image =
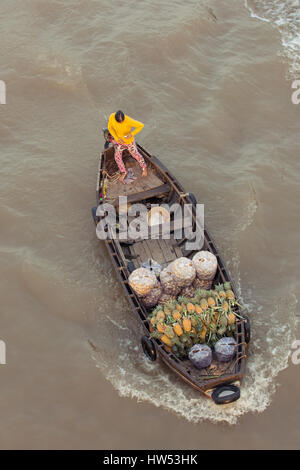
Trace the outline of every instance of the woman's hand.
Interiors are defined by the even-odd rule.
[[[129,134],[124,136],[126,139],[132,138],[133,137],[131,131]]]

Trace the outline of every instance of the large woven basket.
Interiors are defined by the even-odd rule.
[[[180,257],[171,263],[171,269],[172,275],[175,280],[180,287],[186,287],[190,285],[194,280],[196,276],[196,270],[194,266],[192,261],[188,258],[184,257]]]
[[[194,255],[193,259],[193,263],[196,269],[197,273],[197,277],[202,280],[212,280],[215,276],[217,268],[217,260],[216,256],[212,253],[208,251],[200,251]]]
[[[169,266],[161,271],[160,275],[160,279],[161,285],[163,289],[166,294],[172,294],[170,295],[175,296],[179,293],[180,289],[177,282],[174,277],[173,278],[172,271],[170,265]]]
[[[141,299],[146,307],[153,307],[157,305],[159,299],[162,294],[162,290],[161,285],[158,281],[157,284],[157,285],[151,289],[149,293]]]
[[[143,297],[147,295],[157,284],[157,279],[155,274],[149,270],[145,268],[138,268],[131,273],[128,279],[129,284],[139,297]]]

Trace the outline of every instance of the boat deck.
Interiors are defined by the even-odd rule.
[[[141,199],[139,197],[135,198],[134,196],[143,194],[143,193],[155,196],[157,192],[164,191],[168,188],[163,188],[164,183],[157,175],[153,168],[148,168],[148,174],[145,178],[141,176],[141,169],[138,163],[131,157],[126,163],[126,169],[132,168],[134,174],[137,179],[131,183],[125,184],[119,180],[115,181],[108,180],[106,191],[107,199],[106,197],[106,202],[114,203],[114,201],[117,201],[119,196],[127,196],[129,200],[133,201]]]
[[[148,240],[143,240],[136,242],[130,246],[130,251],[133,256],[137,258],[131,259],[136,269],[139,267],[150,258],[154,260],[158,263],[164,268],[171,262],[183,255],[181,248],[177,245],[174,239],[167,240],[159,239],[150,239]]]

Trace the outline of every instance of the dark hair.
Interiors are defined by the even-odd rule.
[[[125,117],[124,113],[120,110],[115,113],[115,117],[116,121],[120,123],[125,119]]]

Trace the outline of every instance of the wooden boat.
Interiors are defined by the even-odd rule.
[[[245,369],[247,344],[250,339],[250,328],[249,319],[241,314],[236,306],[236,311],[244,319],[236,317],[236,329],[235,338],[238,344],[234,359],[228,363],[215,363],[214,373],[205,369],[197,370],[188,359],[181,360],[171,352],[166,350],[163,343],[158,339],[150,339],[150,326],[147,318],[152,309],[147,308],[129,285],[128,280],[130,273],[151,258],[158,262],[162,267],[166,267],[170,262],[181,256],[192,257],[196,251],[185,251],[185,239],[178,240],[174,238],[168,240],[161,237],[154,239],[121,240],[109,238],[100,242],[105,244],[120,282],[131,307],[142,324],[145,335],[141,338],[143,351],[149,359],[154,360],[158,357],[187,383],[219,404],[229,403],[238,399],[240,395],[240,387]],[[127,203],[159,204],[164,203],[172,204],[176,202],[182,205],[192,204],[192,210],[193,224],[197,223],[194,210],[197,202],[193,194],[186,192],[179,182],[161,162],[139,145],[137,145],[148,166],[148,174],[147,178],[141,178],[141,171],[136,161],[125,151],[122,156],[127,168],[132,167],[137,178],[133,184],[122,184],[115,176],[118,169],[114,159],[114,147],[109,147],[103,151],[100,158],[97,182],[96,195],[97,206],[91,209],[96,226],[100,219],[96,214],[98,205],[105,202],[118,206],[118,196],[127,196]],[[236,296],[234,285],[213,240],[205,226],[204,228],[204,244],[202,249],[212,252],[217,258],[218,266],[214,284],[230,282]]]

